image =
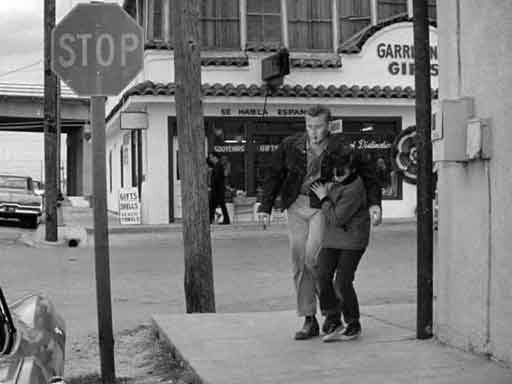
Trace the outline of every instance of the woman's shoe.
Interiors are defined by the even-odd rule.
[[[339,327],[331,333],[325,335],[322,339],[323,342],[346,341],[354,340],[360,336],[362,331],[360,323],[349,323],[345,328]]]
[[[330,314],[328,315],[327,315],[324,322],[322,326],[322,331],[325,335],[326,334],[332,333],[335,329],[343,325],[342,321],[341,320],[341,314]]]

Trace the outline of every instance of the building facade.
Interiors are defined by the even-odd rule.
[[[434,155],[438,168],[439,225],[434,274],[435,307],[434,332],[444,342],[512,364],[512,282],[511,234],[512,222],[512,132],[509,125],[512,120],[512,92],[510,88],[512,76],[512,1],[488,0],[483,8],[480,1],[444,0],[439,2],[439,56],[441,65],[439,94],[443,118],[436,123],[437,134],[433,138]],[[477,155],[471,158],[465,153],[472,148],[477,149],[468,153]]]
[[[304,130],[304,112],[311,104],[324,104],[330,107],[337,123],[332,126],[349,134],[354,145],[364,150],[366,155],[374,161],[383,189],[383,210],[385,218],[414,217],[416,203],[416,188],[410,177],[396,166],[396,158],[413,154],[397,154],[394,146],[406,130],[415,124],[413,32],[411,19],[412,0],[206,0],[201,2],[199,31],[201,46],[204,121],[206,138],[205,149],[221,152],[227,171],[227,182],[232,193],[257,197],[272,153],[284,137]],[[179,168],[179,146],[176,127],[173,44],[173,32],[171,26],[171,1],[167,0],[125,1],[124,7],[144,28],[146,36],[144,69],[120,97],[109,98],[107,105],[107,185],[109,210],[118,211],[119,189],[136,186],[140,193],[143,223],[169,223],[181,217],[181,194]],[[283,47],[289,49],[291,73],[284,79],[284,84],[270,94],[261,79],[261,60]],[[435,1],[431,1],[432,22],[430,27],[432,88],[436,94],[439,71],[435,17]],[[139,114],[145,122],[144,129],[128,130],[123,122],[130,113]],[[435,99],[432,108],[438,108]]]

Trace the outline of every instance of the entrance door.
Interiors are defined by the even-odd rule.
[[[179,171],[180,163],[180,159],[179,142],[177,132],[176,121],[170,118],[168,125],[168,147],[169,184],[169,222],[173,222],[177,219],[182,219],[182,190],[180,170]],[[206,160],[207,146],[207,141],[205,137],[204,157]]]

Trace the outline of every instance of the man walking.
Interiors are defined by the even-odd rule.
[[[208,159],[212,167],[211,176],[211,192],[209,209],[210,207],[210,223],[214,222],[216,208],[220,206],[222,211],[223,219],[222,224],[230,224],[230,220],[225,201],[225,177],[223,165],[220,161],[220,156],[215,152],[210,152],[208,158]]]
[[[345,139],[342,134],[333,135],[329,134],[328,127],[331,116],[330,110],[326,107],[319,105],[309,108],[305,115],[306,133],[301,133],[285,138],[274,153],[264,186],[262,202],[259,208],[260,217],[264,222],[269,220],[272,207],[277,196],[281,195],[283,209],[287,209],[290,245],[297,302],[297,314],[305,319],[303,327],[295,333],[295,340],[308,339],[319,335],[319,326],[316,319],[317,299],[316,267],[318,255],[321,249],[323,232],[325,228],[325,222],[320,203],[310,188],[316,182],[330,178],[332,171],[329,167],[331,154],[336,142]],[[369,210],[375,226],[381,222],[381,189],[375,174],[375,168],[362,159],[359,152],[354,152],[354,166],[363,180],[367,193]]]

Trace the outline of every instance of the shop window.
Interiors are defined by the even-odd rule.
[[[201,48],[206,49],[220,48],[223,49],[240,49],[239,1],[237,0],[202,0],[200,7],[200,24],[199,26],[200,32]]]
[[[437,18],[436,0],[428,0],[428,17],[431,19],[436,20]]]
[[[149,40],[163,40],[163,0],[150,0],[148,4],[149,4],[148,14],[151,15],[148,34],[149,34]]]
[[[338,0],[339,28],[340,43],[348,39],[371,23],[371,13],[370,0]]]
[[[154,1],[153,20],[153,38],[156,40],[162,40],[163,30],[163,16],[162,18],[163,11],[162,7],[163,5],[163,1],[161,0],[153,0]]]
[[[378,120],[348,119],[343,119],[343,131],[349,138],[352,145],[363,152],[363,156],[375,167],[376,174],[382,189],[382,195],[383,199],[392,200],[397,200],[402,199],[402,177],[400,173],[394,170],[392,163],[392,145],[396,137],[400,131],[400,123],[398,119],[391,120],[387,119]]]
[[[377,0],[377,13],[379,22],[401,14],[407,14],[407,0]]]
[[[218,119],[211,119],[207,125],[208,150],[218,152],[221,157],[221,161],[224,167],[227,189],[232,193],[236,193],[237,190],[245,190],[245,175],[246,153],[246,143],[244,122],[240,120],[229,121]]]
[[[140,26],[144,28],[145,24],[146,24],[144,18],[145,15],[144,10],[144,1],[137,1],[137,20]]]
[[[332,18],[332,0],[287,0],[289,39],[289,45],[291,50],[319,50],[328,51],[333,49]]]
[[[248,43],[281,43],[281,21],[280,0],[247,0],[247,37]]]

